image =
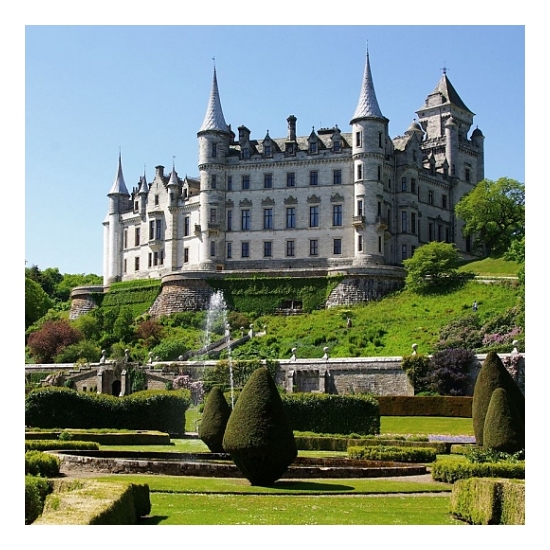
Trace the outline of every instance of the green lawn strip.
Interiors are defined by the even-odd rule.
[[[168,493],[209,494],[228,495],[232,494],[247,495],[286,495],[309,494],[318,496],[339,494],[344,495],[356,495],[408,493],[432,493],[442,492],[449,493],[452,489],[452,485],[440,483],[408,481],[397,481],[389,479],[372,479],[364,478],[342,479],[315,479],[307,480],[281,479],[272,487],[251,486],[249,480],[238,478],[215,478],[184,476],[115,475],[96,478],[106,482],[123,479],[128,482],[139,483],[147,483],[152,493]]]
[[[382,434],[399,434],[403,435],[407,434],[424,435],[432,434],[459,435],[473,436],[473,423],[471,418],[432,417],[414,416],[381,416],[381,428],[380,430]]]
[[[151,525],[458,525],[462,523],[453,519],[449,512],[450,495],[375,497],[315,496],[235,495],[211,494],[207,495],[151,493],[152,508],[150,516],[141,520],[140,524]]]

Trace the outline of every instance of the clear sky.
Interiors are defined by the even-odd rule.
[[[26,266],[58,267],[61,273],[102,273],[103,225],[108,205],[107,194],[114,180],[120,150],[127,187],[131,190],[144,172],[151,182],[157,165],[175,166],[180,176],[198,176],[197,132],[205,115],[215,63],[224,116],[234,130],[245,124],[255,139],[262,139],[268,130],[273,138],[286,135],[286,117],[296,115],[298,135],[308,135],[313,128],[336,125],[347,132],[359,95],[367,47],[369,51],[376,93],[382,113],[388,118],[391,137],[403,134],[442,75],[443,68],[466,105],[476,114],[474,121],[486,137],[486,178],[495,179],[506,176],[525,183],[525,27],[504,25],[479,26],[281,25],[184,25],[180,26],[116,25],[82,26],[27,25],[25,33],[25,253]]]

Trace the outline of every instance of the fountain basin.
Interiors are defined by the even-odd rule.
[[[62,470],[66,472],[77,471],[119,474],[150,474],[207,477],[225,477],[242,478],[243,476],[227,454],[223,453],[181,453],[159,452],[113,451],[60,451],[49,451],[59,457],[62,463]],[[378,477],[409,476],[423,475],[427,473],[426,465],[383,461],[360,460],[341,458],[321,458],[297,457],[282,477],[287,479],[336,478],[355,478]]]

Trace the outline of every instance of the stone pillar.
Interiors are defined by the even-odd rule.
[[[293,386],[295,369],[289,369],[286,374],[286,391],[289,393],[293,393]]]

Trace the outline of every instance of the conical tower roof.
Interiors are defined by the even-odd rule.
[[[210,131],[218,131],[229,132],[229,128],[225,121],[220,100],[216,74],[216,69],[214,68],[212,88],[205,117],[199,132]]]
[[[116,194],[121,195],[129,195],[125,182],[122,169],[121,157],[121,153],[119,153],[118,167],[116,176],[110,191],[108,195],[112,195]]]
[[[370,65],[369,53],[367,51],[366,61],[362,85],[358,103],[351,122],[365,118],[385,118],[381,111],[376,97],[372,75]]]

